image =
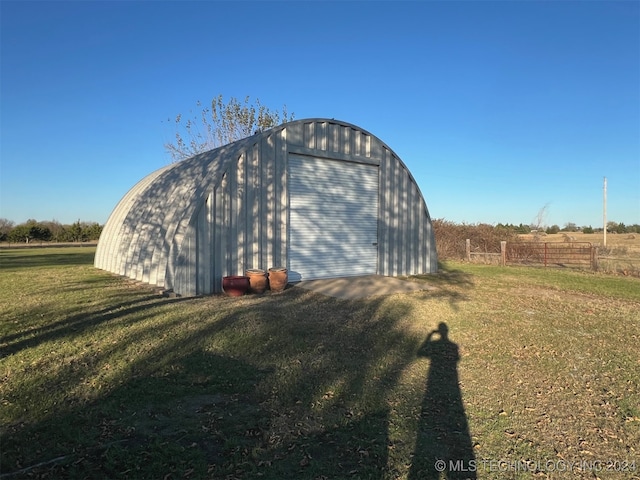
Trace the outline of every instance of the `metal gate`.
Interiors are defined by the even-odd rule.
[[[514,264],[536,264],[546,266],[572,266],[594,268],[597,262],[596,249],[590,242],[507,242],[506,249],[506,262]]]

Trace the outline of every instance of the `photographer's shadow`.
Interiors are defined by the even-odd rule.
[[[438,479],[441,475],[448,479],[476,479],[475,458],[459,385],[457,367],[459,356],[458,346],[449,339],[447,324],[440,323],[437,330],[431,331],[418,352],[418,356],[428,357],[431,361],[427,379],[426,390],[422,405],[415,450],[409,475],[409,480]]]

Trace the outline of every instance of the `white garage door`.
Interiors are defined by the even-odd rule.
[[[289,232],[288,265],[290,281],[373,274],[377,273],[378,170],[377,166],[303,156],[289,155]]]

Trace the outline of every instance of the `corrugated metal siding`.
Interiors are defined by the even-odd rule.
[[[286,246],[282,239],[283,210],[286,204],[286,196],[281,182],[285,172],[284,161],[286,156],[276,154],[276,149],[281,148],[282,131],[272,131],[270,135],[255,139],[251,145],[246,146],[230,165],[218,185],[214,185],[209,217],[201,213],[190,225],[175,269],[179,277],[174,286],[174,291],[204,294],[221,290],[222,276],[241,274],[248,269],[257,268],[267,269],[281,264],[286,255],[283,251]],[[197,277],[191,271],[189,258],[196,258]],[[211,232],[207,235],[197,235],[198,243],[194,244],[191,239],[195,232]],[[198,253],[192,252],[195,247]]]
[[[189,295],[221,291],[222,276],[241,273],[248,268],[265,268],[287,265],[289,244],[288,203],[288,161],[290,155],[301,155],[367,164],[379,168],[378,251],[377,272],[387,275],[405,275],[438,271],[430,218],[419,188],[400,159],[380,140],[356,126],[334,120],[314,119],[296,121],[166,167],[151,174],[131,189],[116,207],[104,228],[96,254],[95,265],[100,268]]]
[[[382,161],[380,165],[381,189],[381,204],[379,241],[380,257],[379,272],[384,275],[395,276],[437,272],[437,258],[430,217],[420,190],[406,167],[392,151],[383,146]]]
[[[123,235],[124,237],[128,226],[125,220],[132,209],[136,205],[140,198],[146,194],[150,184],[154,182],[158,177],[166,171],[176,166],[174,165],[169,165],[149,174],[129,190],[114,209],[104,227],[99,240],[94,261],[95,266],[102,269],[116,273],[121,274],[119,262]]]

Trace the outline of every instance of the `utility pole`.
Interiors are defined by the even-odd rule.
[[[607,243],[607,214],[606,210],[607,196],[607,180],[604,176],[603,191],[603,245],[606,249]]]

